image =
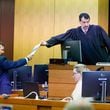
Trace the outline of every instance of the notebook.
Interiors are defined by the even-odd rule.
[[[37,95],[39,99],[39,86],[37,82],[24,82],[22,83],[23,91],[23,95],[25,98],[29,98],[36,99],[36,95]]]

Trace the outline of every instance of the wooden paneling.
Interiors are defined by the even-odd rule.
[[[108,33],[108,30],[109,26],[108,28],[109,24],[109,0],[98,0],[98,24],[102,26],[107,33]]]
[[[88,68],[92,71],[94,71],[101,67],[103,67],[102,71],[104,69],[106,71],[110,71],[110,66],[101,66],[91,65],[87,65]]]
[[[50,38],[50,37],[64,32],[69,28],[77,27],[79,25],[78,16],[80,12],[87,12],[90,14],[91,18],[91,23],[97,24],[101,25],[108,33],[108,24],[109,24],[108,20],[109,0],[91,0],[93,1],[86,0],[85,2],[82,0],[76,0],[78,1],[72,0],[39,0],[41,1],[35,0],[16,0],[15,3],[15,20],[14,17],[14,0],[0,0],[0,40],[4,42],[6,47],[6,56],[7,56],[12,59],[13,55],[13,38],[14,40],[14,59],[18,59],[18,58],[26,56],[31,50],[34,45],[38,43],[42,40],[46,40]],[[55,46],[54,48],[48,49],[42,46],[36,55],[33,59],[30,64],[41,63],[48,63],[49,58],[59,58],[61,57],[60,53],[60,46]],[[46,53],[45,55],[43,54]]]
[[[18,59],[20,57],[26,56],[31,50],[35,44],[39,43],[42,40],[47,40],[53,36],[63,33],[70,28],[76,27],[79,26],[79,18],[78,20],[79,13],[83,12],[87,12],[90,14],[91,18],[91,23],[93,23],[97,24],[98,22],[98,0],[85,0],[87,1],[81,0],[16,0],[15,3],[15,14],[14,41],[14,59]],[[61,56],[60,46],[56,46],[49,49],[48,49],[45,47],[41,47],[36,54],[30,64],[49,63],[49,58],[60,58]]]
[[[75,85],[76,85],[72,76],[73,72],[73,66],[69,65],[56,65],[52,64],[54,65],[49,65],[49,78],[48,85],[49,83],[48,93],[48,97],[51,98],[62,98],[66,97],[71,96],[72,93],[75,87]],[[102,68],[106,71],[110,71],[110,66],[101,66],[91,65],[87,65],[88,68],[92,71],[94,71],[101,67],[104,67]]]
[[[51,77],[49,77],[49,82],[58,83],[66,83],[64,82],[68,83],[66,82],[70,83],[74,83],[73,76],[72,78],[73,71],[71,70],[67,70],[67,72],[65,68],[64,70],[49,70],[49,75],[51,75]],[[67,77],[70,76],[72,77]]]
[[[71,96],[72,91],[74,90],[75,84],[75,83],[72,76],[73,73],[72,68],[73,70],[73,66],[67,65],[49,65],[49,79],[48,84],[49,84],[48,88],[49,86],[48,91],[48,97],[51,98],[62,98],[66,97]]]
[[[59,101],[57,100],[58,101],[46,100],[40,100],[26,99],[20,98],[22,99],[18,98],[12,98],[6,99],[0,98],[0,104],[8,104],[13,105],[13,109],[16,110],[63,110],[64,106],[65,106],[66,102]]]
[[[67,82],[58,84],[58,82],[56,83],[52,83],[52,81],[49,85],[48,96],[49,98],[58,99],[56,98],[60,99],[59,98],[63,99],[65,97],[71,96],[71,94],[75,87],[75,84],[70,83],[66,84],[66,83]]]
[[[54,34],[54,0],[16,0],[15,5],[15,25],[14,30],[15,28],[14,39],[14,59],[16,59],[20,57],[26,56],[32,49],[32,48],[42,40],[46,40],[47,39]],[[31,64],[37,64],[41,63],[43,64],[51,57],[53,57],[53,49],[48,49],[45,47],[41,47],[36,54],[33,59],[30,63]]]
[[[6,49],[5,50],[5,54],[8,58],[13,59],[13,46],[14,32],[14,0],[0,0],[0,42],[1,40],[4,44]]]
[[[16,110],[37,110],[37,109],[36,105],[32,106],[28,106],[23,104],[19,105],[17,104],[12,105],[14,106],[13,109]]]
[[[6,99],[0,98],[0,104],[9,104],[13,106],[13,110],[64,110],[65,104],[68,102],[64,102],[59,100],[54,100],[56,101],[52,100],[37,100],[27,99],[13,98]],[[93,103],[93,105],[95,109],[96,110],[110,110],[110,104],[108,103]]]

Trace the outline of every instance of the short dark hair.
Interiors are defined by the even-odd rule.
[[[81,21],[81,18],[84,17],[86,19],[90,19],[90,17],[88,13],[81,13],[79,16],[79,21]]]

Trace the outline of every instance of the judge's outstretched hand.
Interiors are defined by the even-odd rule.
[[[45,41],[41,41],[41,46],[46,46],[47,44],[47,42]]]

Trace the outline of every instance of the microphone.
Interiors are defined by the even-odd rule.
[[[30,92],[27,96],[24,97],[27,98],[33,94],[35,94],[35,99],[39,99],[38,94],[34,91]]]

